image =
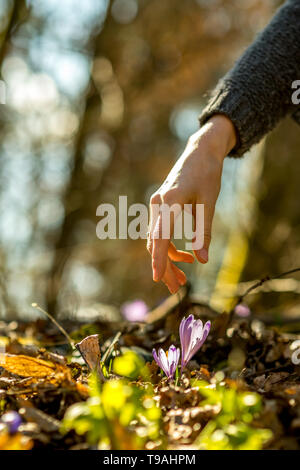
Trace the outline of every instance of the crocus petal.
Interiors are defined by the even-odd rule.
[[[176,367],[177,368],[180,355],[180,350],[173,345],[171,346],[170,346],[168,354],[169,368],[169,378],[172,378],[174,375],[176,371]]]
[[[159,349],[158,353],[158,355],[155,349],[153,349],[152,352],[154,358],[159,367],[165,372],[166,366],[166,360],[163,364],[162,357],[161,353],[162,349]]]
[[[198,338],[195,345],[193,347],[189,352],[189,356],[187,361],[188,363],[191,359],[201,347],[205,341],[209,333],[211,325],[210,321],[209,321],[205,323],[202,333],[201,338]]]
[[[185,316],[181,321],[179,328],[180,341],[181,340],[183,339],[184,329],[186,320]]]
[[[180,355],[180,350],[173,345],[171,345],[168,352],[168,357],[161,347],[158,352],[158,354],[154,348],[152,352],[154,359],[158,365],[169,379],[173,377],[177,368]]]
[[[161,347],[158,352],[158,356],[161,364],[161,367],[167,377],[169,376],[169,365],[167,357],[165,352]]]
[[[185,328],[186,318],[184,317],[181,322],[179,328],[179,333],[180,339],[182,350],[183,352],[185,348],[185,343],[184,338]]]
[[[194,320],[194,316],[190,314],[190,322],[186,324],[185,341],[186,341],[185,352],[184,357],[182,357],[182,361],[184,365],[188,362],[191,355],[191,351],[194,346],[196,342],[195,331],[196,320]]]
[[[172,344],[169,348],[168,353],[168,363],[171,364],[174,362],[176,362],[176,347],[173,345]]]
[[[172,362],[170,365],[168,378],[172,378],[175,373],[176,369],[176,367],[177,367],[175,362]]]
[[[203,324],[201,320],[196,320],[193,325],[192,327],[191,344],[191,348],[193,348],[198,341],[202,339],[203,331]]]
[[[209,333],[211,326],[211,322],[209,321],[208,320],[205,324],[203,329],[201,342],[200,347],[202,346],[206,339]]]
[[[155,361],[158,363],[158,358],[155,348],[152,349],[152,354]]]
[[[185,320],[184,318],[182,321],[179,330],[182,350],[181,364],[184,368],[194,355],[201,347],[205,341],[209,333],[211,324],[208,320],[204,326],[200,319],[195,320],[193,315],[191,315]]]
[[[159,359],[155,349],[153,349],[152,352],[153,357],[155,361],[158,365],[161,369],[161,363]]]
[[[178,360],[177,362],[173,362],[170,367],[170,373],[169,378],[173,378],[174,375],[176,371],[178,364]]]
[[[180,354],[180,350],[181,349],[177,348],[177,355],[176,359],[177,363],[179,362]]]
[[[194,320],[194,316],[193,315],[189,315],[188,319],[183,318],[182,322],[181,322],[179,330],[182,353],[182,365],[185,361],[187,356],[188,356],[189,350],[191,343],[192,325]]]

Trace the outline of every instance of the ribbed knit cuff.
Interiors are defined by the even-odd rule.
[[[258,118],[257,113],[253,111],[254,107],[249,102],[248,98],[239,91],[241,90],[227,89],[225,84],[216,94],[216,95],[208,104],[199,117],[200,125],[204,125],[213,115],[222,114],[228,117],[235,126],[237,134],[237,143],[234,149],[232,149],[228,156],[238,158],[242,157],[251,147],[261,139],[261,129],[259,123],[257,122]]]

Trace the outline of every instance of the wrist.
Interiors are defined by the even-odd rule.
[[[205,146],[205,151],[214,156],[222,163],[225,158],[235,146],[237,142],[237,136],[235,127],[231,120],[226,115],[216,114],[209,119],[196,133],[192,135],[190,139],[194,147],[201,147],[202,151]]]

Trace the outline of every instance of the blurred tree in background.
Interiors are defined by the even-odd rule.
[[[7,104],[1,105],[0,212],[0,246],[1,268],[0,299],[2,317],[32,316],[31,302],[36,301],[53,313],[79,316],[106,315],[105,304],[119,305],[129,298],[143,298],[152,308],[167,294],[165,288],[152,282],[150,263],[143,240],[98,240],[96,236],[97,206],[104,202],[117,204],[119,195],[128,195],[128,203],[148,203],[150,195],[161,183],[182,150],[189,135],[198,128],[198,116],[207,99],[207,93],[268,21],[279,2],[268,0],[112,0],[63,0],[37,0],[19,1],[5,0],[0,5],[1,75],[7,86]],[[281,156],[283,149],[295,161],[299,137],[291,123],[291,139],[271,137],[264,150],[260,145],[242,161],[226,160],[222,191],[215,220],[210,263],[204,267],[191,267],[189,272],[197,292],[220,305],[220,294],[224,285],[222,279],[227,276],[235,287],[250,254],[244,278],[258,277],[266,271],[276,271],[290,264],[287,253],[292,249],[299,233],[299,216],[287,191],[281,202],[280,214],[287,210],[285,218],[277,218],[276,184],[285,185],[287,180],[297,182],[297,171],[281,176],[287,160]],[[278,225],[277,235],[290,248],[281,250],[276,264],[274,252],[267,247],[265,233],[273,240],[272,229],[261,229],[261,219],[269,228]],[[266,163],[259,181],[258,163],[266,152]],[[268,189],[270,204],[257,188],[259,184]],[[258,225],[254,221],[254,214],[258,214]],[[229,254],[227,259],[228,246],[234,247]]]
[[[300,164],[299,154],[300,138],[298,126],[292,119],[286,118],[274,132],[267,137],[263,154],[264,164],[257,190],[257,210],[255,214],[255,226],[250,241],[248,261],[243,275],[244,279],[251,279],[268,274],[273,275],[285,272],[300,265],[300,222],[299,199]],[[291,316],[299,316],[298,302],[300,290],[300,283],[292,278],[295,277],[299,279],[299,275],[294,275],[274,284],[275,290],[269,295],[262,294],[255,297],[253,302],[269,309],[277,315],[284,309],[289,312]]]

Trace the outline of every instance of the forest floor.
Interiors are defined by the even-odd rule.
[[[243,319],[229,314],[218,315],[207,306],[194,303],[187,297],[178,304],[165,304],[150,315],[146,323],[101,322],[85,325],[69,321],[61,322],[75,344],[91,335],[98,334],[102,366],[99,379],[90,371],[79,350],[70,346],[54,324],[45,319],[29,323],[15,322],[0,322],[0,344],[4,345],[0,357],[0,416],[11,410],[17,411],[23,420],[15,434],[9,433],[7,428],[0,426],[0,449],[89,449],[93,448],[132,449],[300,449],[300,367],[294,364],[291,358],[300,335],[283,333],[278,328],[267,326],[253,315]],[[178,329],[181,319],[191,313],[202,321],[211,320],[212,328],[207,340],[191,361],[182,376],[171,382],[164,378],[152,357],[152,349],[160,347],[166,350],[172,343],[179,345]]]

